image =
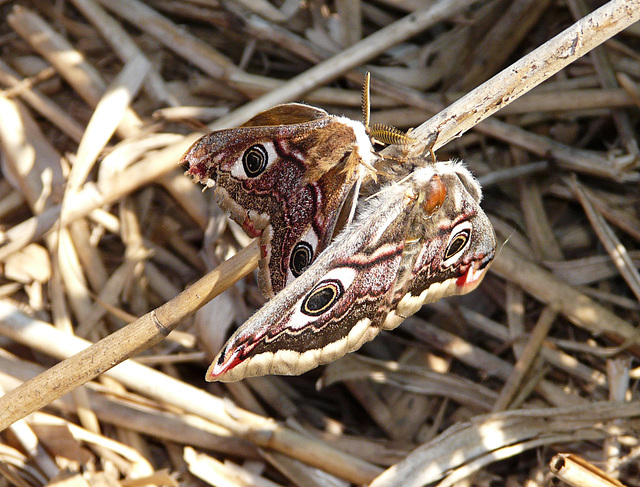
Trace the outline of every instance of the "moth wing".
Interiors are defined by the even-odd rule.
[[[404,188],[395,185],[392,190],[369,202],[375,211],[364,211],[318,258],[306,272],[266,304],[234,333],[210,366],[206,380],[235,381],[246,377],[270,374],[296,375],[338,358],[351,351],[355,350],[378,334],[389,311],[389,303],[392,299],[399,266],[403,258],[403,237],[409,220],[403,216],[408,203]]]
[[[256,115],[240,126],[243,127],[276,126],[289,125],[304,123],[323,118],[328,116],[327,112],[319,108],[303,104],[295,103],[287,103],[275,106]]]
[[[427,302],[433,302],[443,297],[468,293],[479,285],[495,255],[496,247],[496,238],[492,224],[479,205],[481,194],[480,186],[468,170],[460,164],[438,162],[443,183],[447,189],[447,197],[439,211],[436,219],[426,219],[412,226],[413,230],[426,235],[434,235],[434,237],[423,240],[410,273],[410,277],[403,293],[403,301],[397,304],[398,312],[405,315],[412,314],[411,310]]]
[[[198,140],[182,158],[189,166],[188,174],[203,182],[215,181],[215,199],[249,235],[259,237],[262,254],[259,276],[261,291],[269,298],[301,274],[330,241],[347,195],[362,176],[362,154],[371,153],[371,147],[360,148],[364,128],[328,115],[320,109],[297,104],[288,104],[275,107],[255,117],[246,126],[211,133]],[[287,124],[276,124],[275,120],[284,118]]]
[[[488,219],[479,207],[475,193],[465,190],[465,181],[450,164],[440,163],[433,167],[419,168],[401,183],[393,184],[371,199],[355,220],[303,275],[265,305],[230,338],[207,372],[207,380],[233,381],[252,376],[270,374],[299,374],[355,350],[378,334],[380,330],[394,328],[423,305],[449,295],[467,293],[480,282],[495,253],[495,237]],[[456,241],[463,234],[465,242]]]
[[[434,302],[444,297],[468,293],[479,285],[495,255],[496,243],[494,230],[488,218],[479,205],[481,194],[480,186],[472,175],[463,165],[449,161],[436,163],[434,167],[436,174],[426,186],[422,206],[423,213],[416,212],[406,234],[405,257],[399,270],[392,306],[392,310],[383,324],[383,328],[388,330],[396,327],[407,317],[415,313],[426,303]]]

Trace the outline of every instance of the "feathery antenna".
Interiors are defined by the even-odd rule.
[[[364,80],[362,95],[362,111],[364,120],[363,123],[372,141],[387,145],[408,145],[416,141],[410,137],[406,133],[392,126],[381,124],[375,124],[370,127],[370,72],[366,72]]]
[[[370,72],[367,71],[365,74],[362,93],[362,110],[365,128],[368,130],[370,121]]]

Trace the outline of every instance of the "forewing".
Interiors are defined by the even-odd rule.
[[[215,199],[249,235],[259,237],[262,256],[259,275],[261,291],[269,298],[302,273],[329,242],[346,196],[360,176],[358,154],[353,150],[357,140],[353,128],[315,108],[305,107],[306,116],[314,118],[306,122],[263,126],[248,126],[214,132],[203,137],[192,146],[182,159],[189,165],[188,173],[204,183],[215,182]],[[273,122],[287,105],[274,108],[258,116],[261,123]],[[324,168],[320,175],[316,170],[318,165]]]

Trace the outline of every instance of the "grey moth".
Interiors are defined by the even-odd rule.
[[[236,381],[246,377],[270,374],[297,375],[356,350],[383,330],[393,329],[424,304],[448,296],[467,293],[479,285],[495,254],[496,242],[492,225],[480,207],[481,189],[474,177],[462,164],[449,161],[426,164],[422,158],[404,161],[389,177],[381,177],[374,193],[360,202],[356,216],[301,275],[279,292],[234,333],[214,360],[207,372],[206,380]]]

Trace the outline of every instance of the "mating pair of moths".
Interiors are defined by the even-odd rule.
[[[246,377],[270,374],[297,375],[340,357],[374,338],[382,329],[391,330],[426,303],[448,296],[469,292],[479,284],[495,254],[495,234],[488,219],[480,207],[481,188],[467,168],[456,162],[432,162],[425,156],[398,161],[385,159],[374,151],[372,139],[400,140],[403,136],[382,126],[368,127],[368,95],[365,99],[365,124],[342,117],[331,116],[319,108],[293,103],[279,105],[259,114],[240,127],[213,132],[199,139],[182,158],[191,176],[214,189],[215,200],[250,236],[259,237],[261,256],[258,282],[264,295],[271,299],[231,336],[208,370],[206,380],[235,381]]]

